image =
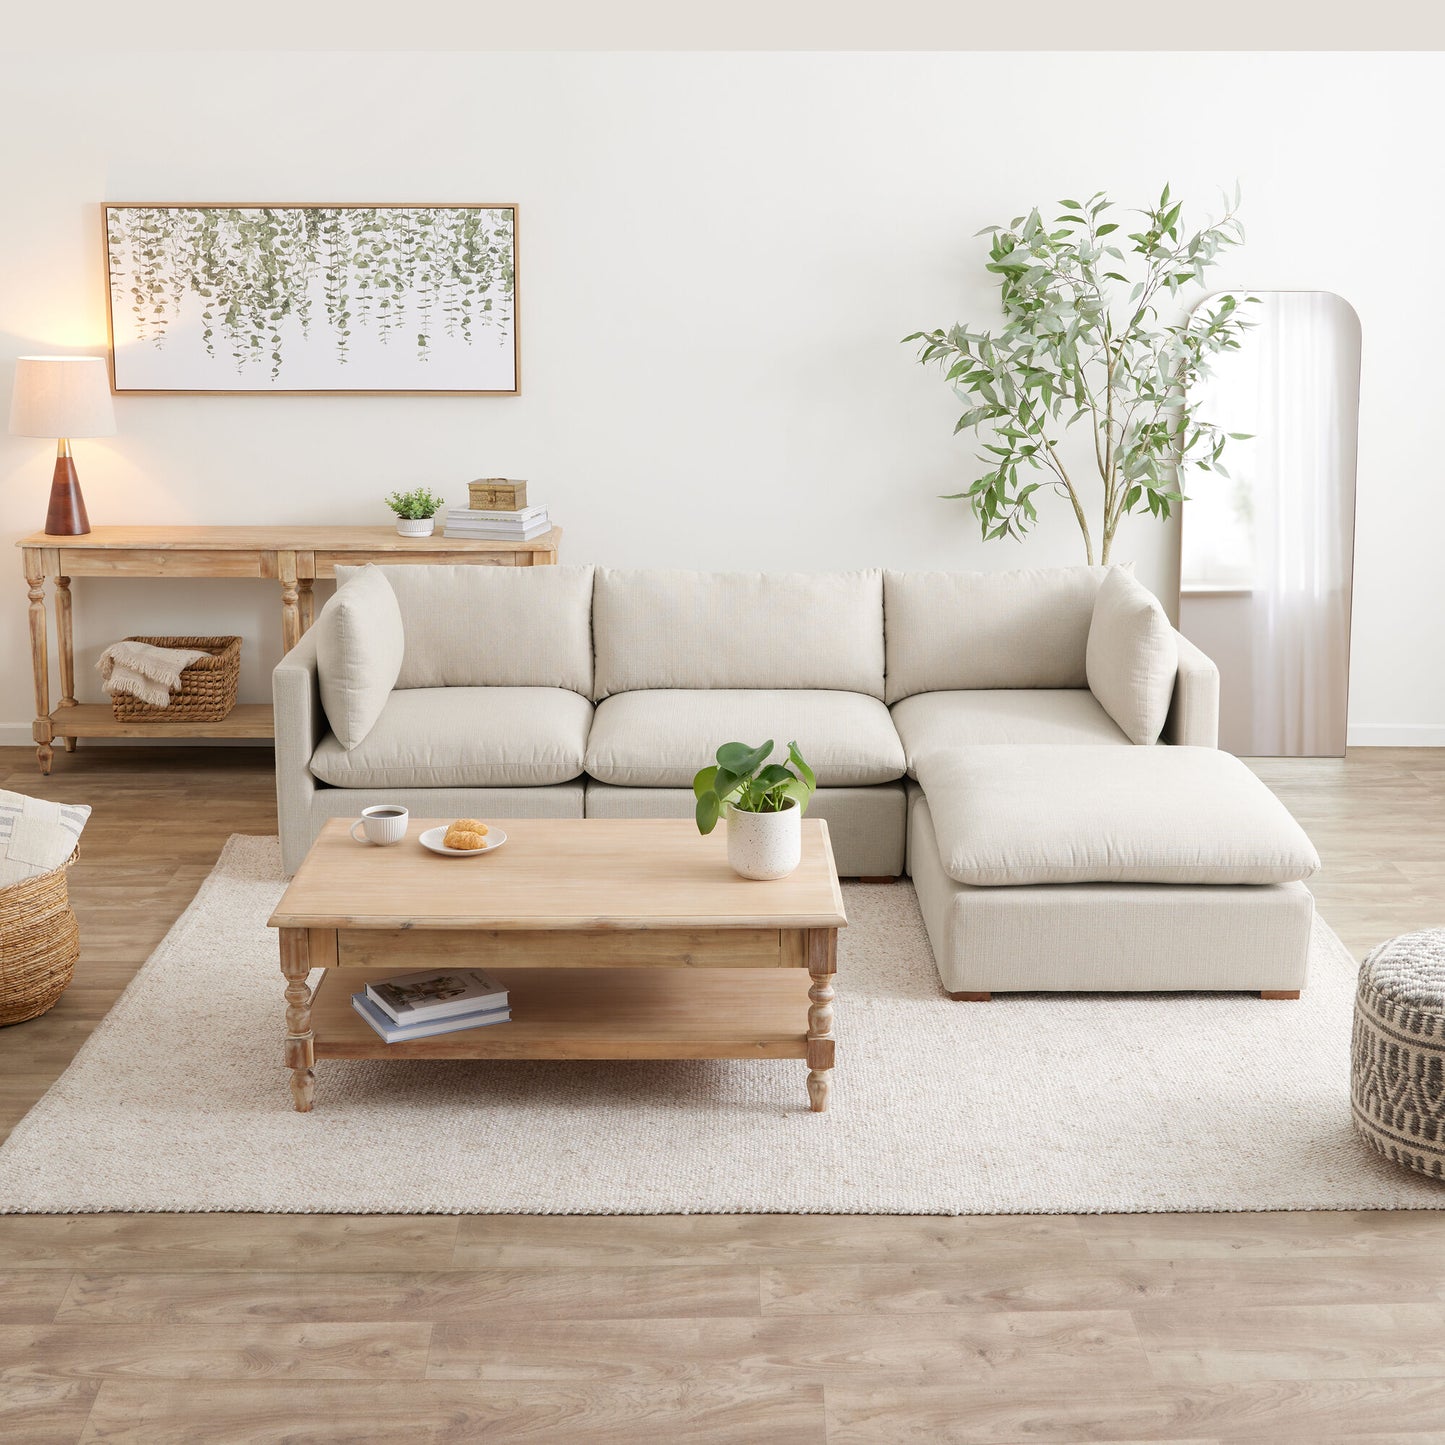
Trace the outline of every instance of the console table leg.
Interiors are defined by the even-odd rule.
[[[293,579],[282,583],[282,603],[283,651],[289,653],[300,640],[301,632],[300,612],[298,603],[299,589],[297,581]]]
[[[55,600],[58,638],[57,645],[61,693],[58,707],[63,710],[77,706],[75,695],[72,614],[72,597],[69,576],[56,576],[56,589]],[[76,750],[77,740],[74,736],[63,735],[63,747],[68,754]]]
[[[298,578],[300,629],[302,633],[310,629],[314,622],[314,580],[310,578]]]
[[[295,1111],[310,1112],[314,1101],[314,1038],[311,1026],[312,993],[307,982],[310,970],[308,936],[304,929],[280,929],[280,968],[287,980],[285,995],[287,1005],[285,1015],[287,1032],[285,1040],[284,1063],[290,1071],[290,1087]]]
[[[26,576],[29,602],[29,626],[31,645],[36,717],[33,727],[33,736],[37,746],[37,761],[42,775],[49,775],[53,758],[52,729],[49,713],[48,648],[45,608],[44,573],[27,568]],[[26,558],[28,563],[34,555],[27,551]]]
[[[822,1112],[827,1110],[830,1087],[830,1074],[834,1064],[835,1042],[833,1035],[833,1001],[835,997],[833,982],[836,970],[836,930],[810,930],[807,937],[807,954],[811,985],[809,992],[808,1026],[806,1060],[810,1070],[807,1082],[811,1111]]]

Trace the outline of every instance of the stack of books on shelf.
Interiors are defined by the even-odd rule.
[[[445,517],[444,536],[451,538],[527,541],[543,534],[551,527],[546,507],[526,505],[526,482],[493,478],[469,483],[469,507],[448,509]]]
[[[386,1043],[401,1042],[508,1021],[510,1017],[508,991],[483,972],[475,969],[414,971],[367,983],[366,990],[352,995],[352,1006]]]

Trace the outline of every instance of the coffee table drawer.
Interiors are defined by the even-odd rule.
[[[652,930],[579,933],[564,931],[348,929],[336,931],[336,967],[396,971],[434,967],[616,968],[620,967],[713,968],[806,968],[802,932],[776,929]]]

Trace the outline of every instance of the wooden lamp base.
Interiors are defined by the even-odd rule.
[[[71,536],[88,534],[91,529],[75,466],[67,442],[61,441],[58,448],[44,532],[51,536]]]

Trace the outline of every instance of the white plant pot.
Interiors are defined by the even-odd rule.
[[[397,532],[401,536],[424,537],[431,536],[435,528],[435,518],[413,519],[398,518],[396,526]]]
[[[801,829],[802,811],[793,801],[783,811],[774,813],[742,812],[729,803],[726,810],[728,860],[733,869],[744,878],[762,881],[780,879],[792,873],[801,862]]]

